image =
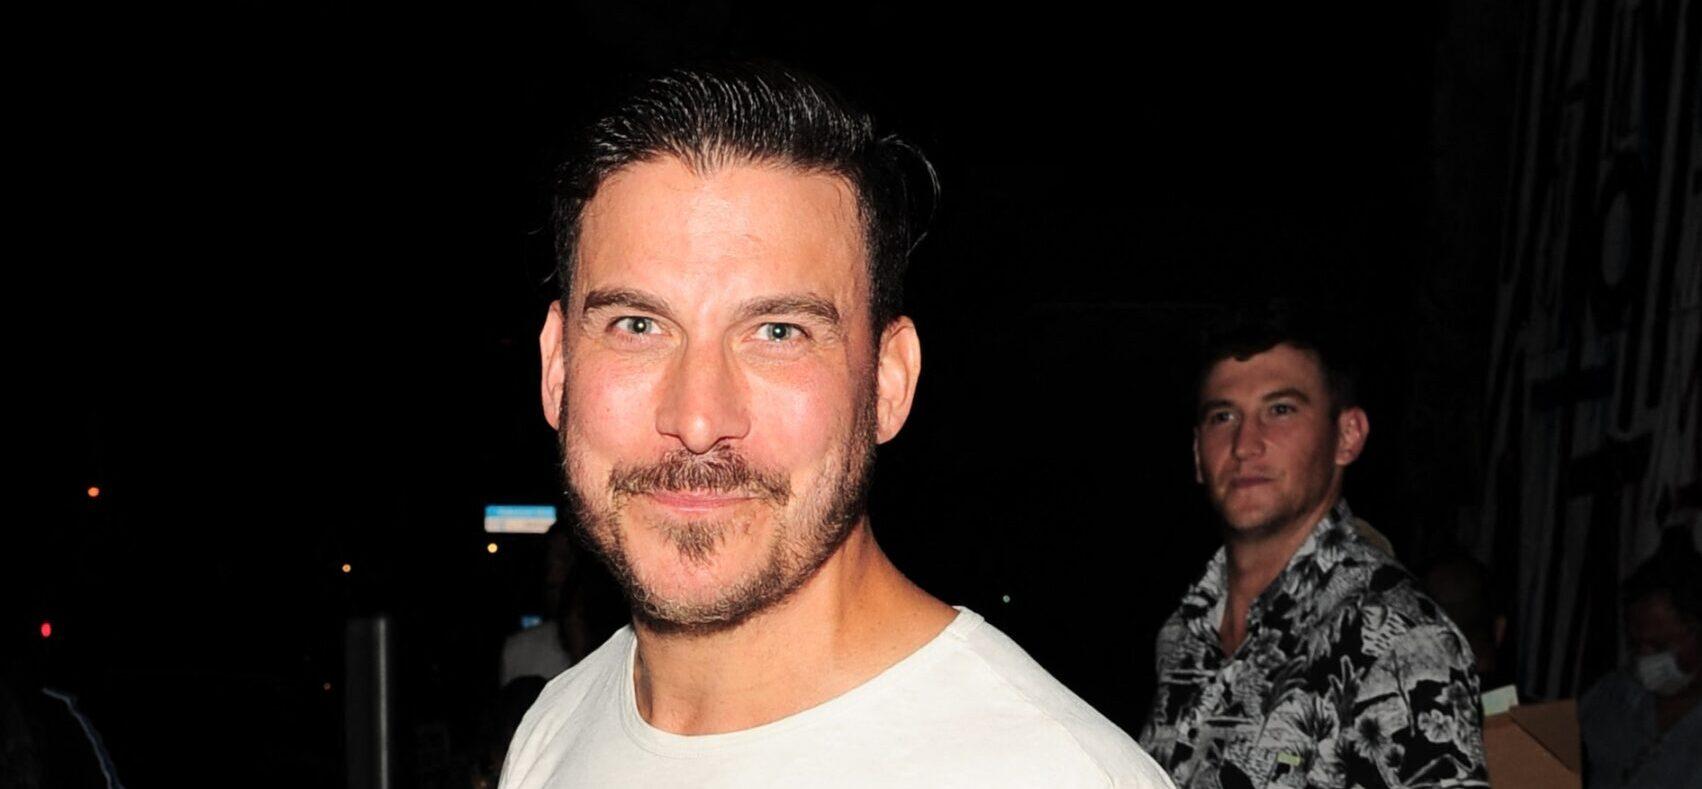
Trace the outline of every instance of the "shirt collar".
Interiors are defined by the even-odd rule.
[[[1313,528],[1307,538],[1291,557],[1285,568],[1253,603],[1251,620],[1256,623],[1259,613],[1280,595],[1303,598],[1308,596],[1339,561],[1339,551],[1319,551],[1320,545],[1339,545],[1342,539],[1352,535],[1354,519],[1345,499],[1341,497]],[[1226,546],[1215,553],[1202,577],[1184,596],[1181,612],[1197,635],[1215,644],[1226,595]]]

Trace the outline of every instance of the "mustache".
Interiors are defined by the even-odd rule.
[[[617,466],[610,471],[609,489],[619,496],[629,496],[661,491],[675,492],[700,491],[749,495],[783,505],[791,498],[790,484],[784,474],[755,466],[735,450],[725,447],[719,447],[708,453],[698,455],[682,449],[672,450],[655,463]]]

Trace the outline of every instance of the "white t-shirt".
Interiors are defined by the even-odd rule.
[[[963,609],[941,634],[900,662],[851,691],[815,707],[762,726],[725,734],[683,736],[654,729],[638,715],[633,688],[634,635],[625,627],[582,662],[547,685],[518,728],[505,764],[501,784],[506,789],[573,787],[810,787],[833,786],[931,787],[1171,787],[1168,777],[1126,734],[1050,676],[1017,645],[975,613]]]
[[[555,677],[572,665],[572,659],[561,645],[557,624],[549,619],[540,624],[512,634],[506,638],[502,648],[499,687],[505,686],[515,679],[526,676],[540,676],[547,679]]]

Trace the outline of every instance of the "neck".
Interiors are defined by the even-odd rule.
[[[1337,491],[1333,490],[1320,505],[1276,529],[1247,534],[1231,533],[1226,541],[1226,586],[1229,599],[1244,610],[1281,574],[1293,556],[1310,535],[1312,530],[1330,511],[1338,499]]]
[[[706,633],[658,631],[635,622],[637,653],[633,675],[638,709],[648,723],[666,731],[691,735],[736,731],[772,722],[817,705],[849,691],[903,659],[937,635],[956,615],[956,611],[915,586],[896,569],[876,544],[865,516],[838,550],[804,585],[784,600],[729,629]]]

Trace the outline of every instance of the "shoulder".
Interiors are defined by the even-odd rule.
[[[1594,719],[1607,719],[1629,717],[1626,713],[1645,701],[1649,693],[1625,670],[1616,670],[1609,673],[1590,686],[1579,698],[1579,717],[1587,721]]]
[[[1107,786],[1170,786],[1167,776],[1130,736],[1050,675],[1015,642],[979,616],[967,611],[943,635],[956,641],[950,657],[940,668],[963,679],[958,692],[969,707],[959,711],[978,725],[988,724],[1004,729],[1016,751],[1012,757],[1045,759],[1058,766],[1075,761],[1083,775],[1098,775]]]
[[[1424,594],[1400,566],[1391,562],[1378,569],[1364,592],[1346,599],[1337,613],[1332,665],[1325,668],[1333,673],[1348,671],[1341,679],[1352,682],[1353,696],[1364,702],[1382,700],[1373,706],[1389,715],[1388,725],[1403,715],[1426,713],[1452,717],[1474,733],[1481,724],[1475,663],[1468,641],[1434,601]],[[1473,736],[1463,736],[1462,742],[1476,741]]]
[[[583,718],[593,715],[618,715],[619,709],[609,694],[619,695],[619,678],[625,675],[633,644],[633,637],[630,627],[623,627],[583,660],[549,681],[523,717],[513,736],[504,768],[505,782],[515,781],[561,750],[559,738],[586,730]]]
[[[1161,625],[1154,640],[1155,667],[1161,672],[1169,665],[1181,659],[1190,642],[1190,622],[1193,620],[1180,609],[1171,613]]]
[[[1319,631],[1328,633],[1332,645],[1314,677],[1328,682],[1321,691],[1338,713],[1339,740],[1332,754],[1313,770],[1351,784],[1377,784],[1396,776],[1404,786],[1423,782],[1481,786],[1487,779],[1481,735],[1481,708],[1473,657],[1463,635],[1398,562],[1354,537],[1343,548],[1342,567],[1349,571],[1331,579],[1332,608]]]
[[[525,649],[554,644],[556,639],[553,623],[547,623],[520,630],[511,634],[504,640],[504,650]]]
[[[1215,634],[1217,623],[1221,618],[1226,549],[1220,547],[1208,562],[1202,575],[1184,591],[1176,607],[1161,625],[1155,640],[1156,665],[1160,673],[1170,664],[1180,659],[1187,650],[1199,648],[1201,642],[1216,643],[1208,634]]]
[[[1375,661],[1393,653],[1420,651],[1436,653],[1437,657],[1468,670],[1474,663],[1467,641],[1438,603],[1421,590],[1412,575],[1397,562],[1368,545],[1359,544],[1352,547],[1352,589],[1342,590],[1332,616],[1344,640],[1356,641],[1364,657]]]
[[[558,675],[546,685],[533,706],[530,712],[564,712],[572,710],[608,676],[622,674],[628,662],[635,641],[630,627],[623,627],[610,636],[603,644],[586,656],[583,661]]]

